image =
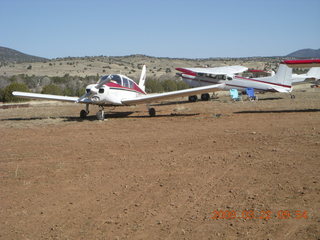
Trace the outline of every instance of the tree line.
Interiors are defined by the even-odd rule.
[[[82,96],[85,92],[85,87],[89,84],[95,83],[99,80],[99,76],[89,76],[83,77],[66,75],[62,77],[34,76],[30,76],[22,74],[14,76],[8,77],[0,76],[0,102],[14,102],[27,101],[24,99],[12,96],[12,91],[33,92],[47,94],[59,95],[72,96]],[[180,80],[168,79],[164,79],[146,78],[146,93],[156,93],[179,90],[188,88],[187,84]]]

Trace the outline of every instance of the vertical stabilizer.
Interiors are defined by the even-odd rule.
[[[307,75],[306,73],[307,78],[311,78],[320,79],[320,67],[312,67],[307,73]]]
[[[139,82],[139,84],[138,84],[140,88],[144,91],[145,91],[145,87],[146,73],[146,67],[147,66],[143,65],[141,74]]]
[[[280,64],[279,67],[278,71],[276,73],[273,77],[274,77],[274,82],[277,83],[290,86],[292,85],[292,68],[290,68],[286,65],[284,64]]]

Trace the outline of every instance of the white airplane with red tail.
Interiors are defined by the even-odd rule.
[[[192,87],[204,86],[225,83],[218,88],[226,90],[232,89],[236,89],[243,91],[247,88],[253,88],[259,91],[267,91],[278,92],[291,93],[292,89],[292,68],[299,67],[315,67],[320,65],[320,59],[316,59],[312,60],[298,60],[284,61],[280,63],[277,73],[273,74],[272,76],[256,78],[248,78],[237,75],[249,69],[241,66],[231,66],[211,68],[175,68],[182,73],[177,74],[182,77],[183,81]],[[201,100],[209,100],[209,95],[207,92],[201,95]],[[197,101],[197,95],[189,96],[189,101]]]
[[[24,98],[39,99],[62,101],[78,103],[81,103],[86,105],[85,109],[81,110],[80,115],[81,118],[86,118],[89,112],[89,104],[99,105],[100,109],[96,115],[98,120],[104,120],[104,106],[116,106],[127,105],[146,104],[160,100],[188,96],[192,94],[199,94],[213,91],[218,88],[223,88],[224,83],[182,90],[156,94],[147,94],[145,91],[146,66],[143,66],[139,84],[137,84],[131,79],[123,75],[117,74],[104,76],[95,84],[91,84],[86,87],[86,93],[80,97],[74,97],[54,95],[34,93],[13,91],[12,95]],[[155,109],[148,106],[149,114],[151,117],[156,115]]]

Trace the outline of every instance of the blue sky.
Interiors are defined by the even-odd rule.
[[[30,54],[50,58],[72,56],[95,56],[99,55],[116,56],[135,54],[143,54],[160,57],[186,57],[191,58],[265,56],[285,55],[293,51],[304,48],[320,49],[320,0],[199,0],[195,1],[187,0],[114,0],[20,0],[0,0],[0,45],[18,50]]]

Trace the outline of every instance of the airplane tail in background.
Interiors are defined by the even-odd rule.
[[[261,80],[272,83],[274,84],[273,88],[278,91],[281,92],[289,91],[290,93],[292,90],[292,82],[293,84],[294,80],[292,77],[292,68],[298,68],[296,67],[302,68],[319,67],[320,65],[320,59],[314,59],[310,60],[290,60],[284,61],[280,63],[279,68],[275,75],[261,79]],[[318,70],[316,69],[317,70],[313,70],[315,75]]]
[[[311,78],[320,79],[320,67],[313,67],[307,72],[306,76],[307,78]]]
[[[256,78],[259,80],[266,82],[272,83],[274,84],[274,88],[278,88],[275,90],[280,91],[281,87],[283,87],[290,88],[292,85],[292,68],[291,68],[284,64],[280,64],[278,69],[276,73],[268,77]]]
[[[292,84],[292,68],[290,68],[286,65],[284,64],[280,64],[278,70],[273,77],[273,82],[276,83],[284,85],[291,86]]]
[[[139,82],[139,84],[138,84],[140,88],[144,91],[145,91],[145,87],[146,73],[146,67],[144,64],[143,66]]]

